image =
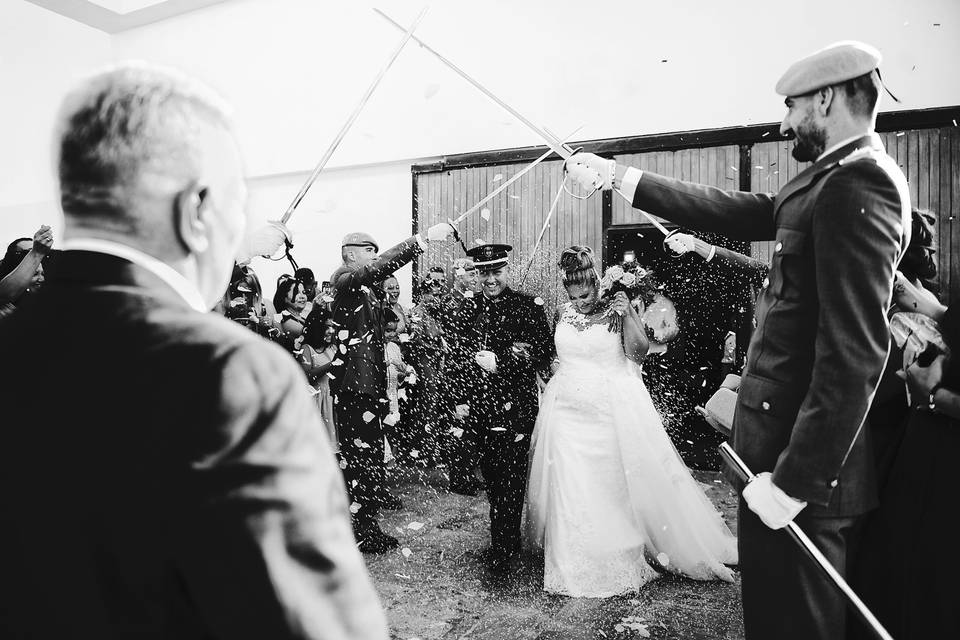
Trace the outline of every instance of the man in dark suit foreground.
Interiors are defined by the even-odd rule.
[[[759,477],[744,489],[738,516],[745,628],[748,639],[835,639],[844,637],[845,607],[842,597],[780,529],[795,519],[842,575],[856,546],[859,519],[877,504],[873,462],[864,423],[887,357],[890,334],[886,320],[896,267],[909,240],[910,206],[906,180],[874,132],[880,89],[879,52],[863,43],[843,42],[826,48],[793,64],[775,87],[788,108],[780,133],[795,137],[794,158],[813,163],[775,195],[724,191],[629,168],[591,154],[576,154],[568,163],[572,174],[582,183],[617,187],[637,207],[691,228],[721,233],[742,240],[776,240],[772,265],[756,306],[756,329],[749,348],[733,425],[733,447]]]
[[[139,66],[123,66],[91,78],[69,95],[62,107],[56,141],[61,199],[66,224],[62,258],[44,289],[18,312],[0,335],[0,359],[18,373],[0,388],[6,428],[0,463],[0,638],[387,638],[386,622],[352,535],[343,483],[318,413],[305,391],[307,382],[289,354],[229,320],[206,312],[224,292],[245,227],[245,193],[240,156],[223,107],[205,88],[172,72]]]

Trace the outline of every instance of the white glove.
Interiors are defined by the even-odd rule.
[[[668,248],[678,255],[682,255],[686,253],[694,250],[694,237],[688,234],[678,233],[672,235],[664,241]]]
[[[427,238],[429,242],[444,241],[449,240],[453,235],[454,231],[454,227],[450,224],[446,222],[442,222],[434,225],[429,228],[427,232]]]
[[[579,152],[572,155],[565,163],[567,173],[584,187],[590,189],[600,188],[604,190],[609,190],[613,188],[613,181],[615,176],[616,164],[614,160],[603,158],[595,154]]]
[[[292,241],[293,236],[289,229],[282,223],[278,221],[268,221],[267,224],[247,235],[241,247],[238,251],[237,261],[242,264],[248,262],[253,256],[272,256],[284,245],[286,240]]]
[[[769,528],[776,530],[786,527],[799,513],[808,504],[804,501],[796,500],[785,493],[772,482],[771,472],[762,472],[747,484],[742,494],[749,507],[762,521]]]
[[[490,373],[496,373],[497,365],[497,360],[496,355],[492,352],[487,350],[483,350],[475,353],[475,360],[478,365],[486,371]]]

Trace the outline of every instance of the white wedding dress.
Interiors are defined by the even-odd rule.
[[[728,565],[737,563],[736,540],[678,455],[664,429],[641,378],[640,368],[624,356],[620,334],[609,332],[606,323],[592,324],[569,304],[564,307],[554,335],[560,366],[544,392],[533,437],[528,489],[526,534],[529,542],[545,552],[544,590],[576,597],[605,597],[635,591],[658,574],[645,558],[656,559],[666,570],[700,580],[734,580]]]

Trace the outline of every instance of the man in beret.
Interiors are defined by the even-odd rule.
[[[479,271],[482,295],[471,298],[461,311],[468,327],[460,349],[466,350],[472,358],[474,382],[467,404],[467,418],[479,444],[479,462],[490,507],[491,546],[486,555],[491,571],[501,574],[508,570],[520,547],[520,526],[525,494],[530,440],[538,409],[537,371],[547,365],[553,350],[553,341],[541,300],[509,288],[508,253],[512,247],[501,244],[488,244],[476,247],[467,252]]]
[[[350,530],[347,495],[316,405],[305,392],[305,375],[284,350],[221,316],[208,312],[227,287],[235,258],[275,251],[287,233],[279,223],[247,244],[246,256],[237,255],[244,238],[246,194],[241,159],[225,105],[209,89],[177,72],[144,65],[125,64],[88,78],[67,96],[60,111],[55,142],[60,200],[65,220],[63,251],[45,286],[0,331],[0,361],[16,364],[16,374],[0,385],[6,428],[0,469],[3,522],[0,531],[0,638],[238,638],[387,639],[386,620]]]
[[[383,553],[398,546],[398,539],[383,532],[377,520],[379,507],[399,508],[400,502],[385,489],[383,421],[388,412],[383,332],[383,307],[378,297],[379,283],[425,250],[427,241],[447,241],[453,233],[453,227],[447,223],[439,223],[428,230],[426,239],[419,233],[380,254],[378,244],[370,234],[362,232],[349,233],[342,241],[341,255],[343,263],[330,277],[333,288],[332,317],[336,327],[339,356],[330,376],[343,473],[352,502],[350,507],[354,532],[362,552]]]
[[[844,42],[827,47],[793,64],[775,86],[788,107],[780,132],[795,139],[793,154],[798,161],[813,163],[775,195],[718,190],[622,166],[589,153],[575,154],[568,162],[569,174],[582,184],[618,188],[634,206],[692,228],[721,233],[740,240],[776,240],[774,258],[756,309],[757,327],[750,344],[733,427],[733,446],[758,477],[743,490],[738,519],[745,627],[749,639],[843,638],[846,611],[843,599],[781,529],[796,520],[841,574],[857,542],[857,523],[877,502],[870,447],[864,422],[887,357],[889,333],[885,315],[891,298],[894,270],[909,240],[910,206],[906,180],[874,132],[880,84],[878,50],[858,42]]]

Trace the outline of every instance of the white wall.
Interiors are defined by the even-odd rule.
[[[884,51],[883,78],[904,104],[884,103],[884,111],[960,104],[960,82],[952,64],[960,58],[960,3],[955,0],[815,0],[663,1],[636,0],[434,0],[417,34],[536,122],[564,134],[583,124],[579,140],[779,121],[784,107],[772,87],[792,60],[833,41],[852,38],[868,41]],[[252,215],[264,221],[283,211],[402,35],[371,11],[375,5],[409,25],[425,0],[235,0],[117,35],[110,40],[114,59],[140,58],[180,67],[206,80],[233,102],[250,177]],[[340,237],[348,230],[367,229],[388,245],[410,234],[410,164],[439,155],[538,144],[537,137],[420,48],[408,45],[371,99],[326,171],[292,221],[299,259],[323,278],[337,260]],[[37,200],[48,186],[24,166],[18,172],[34,181],[22,197]],[[32,95],[44,74],[30,73],[31,63],[17,74]],[[269,290],[278,265],[256,264]],[[22,134],[24,143],[47,144],[45,130]],[[41,90],[48,99],[59,91],[61,71]],[[71,52],[44,37],[44,44],[65,56]]]
[[[21,0],[4,0],[0,5],[0,98],[0,248],[18,236],[32,236],[41,223],[52,224],[58,231],[61,225],[59,207],[55,197],[51,158],[51,135],[54,116],[63,94],[80,76],[108,62],[111,58],[110,39],[108,35]]]

